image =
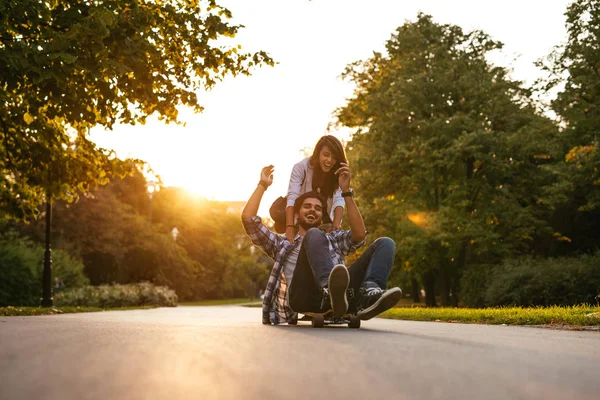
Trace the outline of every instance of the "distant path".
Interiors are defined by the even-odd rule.
[[[0,399],[26,399],[69,400],[90,399],[167,400],[258,399],[425,399],[561,399],[598,399],[600,395],[600,332],[552,331],[533,328],[419,322],[376,319],[364,322],[360,331],[338,326],[315,330],[308,325],[271,327],[260,324],[260,309],[233,306],[167,308],[34,317],[0,317]]]

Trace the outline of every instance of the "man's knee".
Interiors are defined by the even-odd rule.
[[[321,230],[317,228],[311,228],[306,232],[305,237],[304,236],[305,241],[310,242],[314,240],[318,240],[319,238],[323,238],[325,237],[325,233]]]
[[[373,243],[380,248],[385,248],[395,252],[395,243],[391,238],[387,237],[380,237]]]

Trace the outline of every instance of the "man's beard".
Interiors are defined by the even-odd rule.
[[[321,225],[322,219],[323,218],[316,218],[313,222],[309,222],[306,218],[307,217],[301,217],[298,219],[298,223],[303,229],[308,230],[311,228],[319,227]]]

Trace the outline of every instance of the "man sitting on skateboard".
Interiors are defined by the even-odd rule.
[[[367,320],[394,306],[401,298],[402,292],[398,287],[385,291],[388,277],[394,261],[395,243],[389,238],[379,238],[347,269],[344,264],[344,257],[363,245],[366,235],[365,225],[350,188],[351,171],[346,163],[337,170],[338,180],[344,200],[351,230],[338,230],[327,233],[320,229],[325,201],[318,192],[309,192],[302,195],[295,201],[294,210],[298,225],[298,232],[292,244],[284,235],[278,235],[269,230],[261,221],[257,214],[263,194],[273,182],[273,165],[262,168],[259,183],[242,212],[242,221],[246,232],[254,243],[275,261],[264,295],[262,324],[293,322],[297,313],[324,313],[332,310],[333,316],[339,318],[348,313],[356,313],[361,320]]]

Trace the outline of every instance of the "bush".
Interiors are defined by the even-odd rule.
[[[509,260],[493,271],[485,295],[485,303],[489,306],[506,306],[510,305],[523,306],[538,306],[561,305],[568,306],[582,304],[594,304],[596,296],[600,290],[600,252],[593,255],[582,255],[577,257],[538,259],[527,257]]]
[[[35,306],[39,305],[42,292],[42,278],[44,254],[44,248],[28,239],[21,237],[13,231],[9,231],[0,235],[0,306]],[[52,250],[53,275],[61,278],[67,288],[79,287],[89,283],[83,271],[83,263],[60,250]]]
[[[492,275],[493,267],[489,265],[470,265],[462,275],[460,283],[460,300],[463,306],[479,308],[485,306],[486,287],[488,286]]]
[[[41,288],[41,281],[36,280],[35,270],[24,258],[20,248],[16,246],[7,246],[3,243],[0,247],[0,307],[12,306],[32,306],[40,302]]]
[[[80,288],[66,291],[55,296],[55,304],[58,306],[81,306],[107,308],[124,307],[147,306],[163,306],[176,307],[178,298],[174,291],[167,287],[163,286],[156,286],[147,282],[131,284],[122,285],[120,284],[96,286],[87,286]]]

